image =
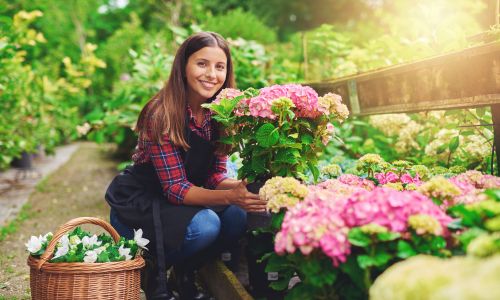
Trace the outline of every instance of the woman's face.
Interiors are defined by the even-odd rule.
[[[186,77],[188,85],[187,96],[190,101],[204,102],[211,97],[221,88],[225,81],[227,73],[227,58],[223,50],[218,47],[204,47],[191,55],[188,59],[186,67]]]

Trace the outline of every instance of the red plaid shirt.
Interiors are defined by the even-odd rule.
[[[148,162],[152,162],[155,168],[163,190],[164,194],[170,202],[181,205],[186,194],[193,184],[187,179],[181,154],[182,148],[176,146],[169,140],[167,135],[165,135],[163,144],[149,141],[139,137],[137,147],[132,159],[135,164],[139,164]],[[208,179],[204,186],[209,189],[215,189],[223,180],[227,178],[226,169],[227,156],[221,155],[216,155],[213,166],[210,170]],[[201,137],[207,140],[212,138],[213,130],[210,124],[212,113],[205,109],[204,119],[201,125],[196,124],[196,123],[189,105],[187,109],[189,116],[189,128]]]

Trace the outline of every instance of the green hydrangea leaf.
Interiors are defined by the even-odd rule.
[[[256,135],[257,143],[261,146],[267,148],[268,148],[274,145],[278,142],[279,138],[279,134],[277,129],[273,125],[269,123],[265,123],[257,130]]]
[[[350,243],[356,246],[363,247],[370,245],[371,241],[371,237],[366,234],[362,232],[360,228],[354,228],[349,231],[348,235],[348,239]]]

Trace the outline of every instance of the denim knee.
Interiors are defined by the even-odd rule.
[[[200,240],[198,241],[205,245],[208,245],[215,241],[218,236],[220,232],[221,226],[221,222],[218,215],[213,211],[209,209],[205,209],[198,212],[193,218],[188,226],[186,231],[185,240],[187,241]]]
[[[221,215],[221,234],[222,238],[226,240],[233,241],[238,239],[245,233],[246,229],[247,219],[247,215],[246,211],[239,207],[234,205],[230,205]]]

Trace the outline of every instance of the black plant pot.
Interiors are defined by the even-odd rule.
[[[271,214],[267,212],[262,213],[247,213],[247,226],[249,230],[249,234],[247,236],[247,241],[248,241],[245,253],[248,265],[249,281],[251,288],[251,292],[253,296],[259,298],[263,297],[267,299],[279,300],[284,298],[284,292],[274,290],[269,285],[274,281],[278,280],[278,274],[275,272],[265,272],[265,269],[267,262],[257,262],[265,254],[273,251],[274,249],[273,234],[269,232],[260,232],[254,235],[253,231],[260,228],[268,227],[271,223]],[[265,182],[258,181],[247,185],[247,189],[251,192],[257,194]]]
[[[25,170],[32,169],[32,159],[33,159],[31,154],[26,152],[22,152],[21,157],[17,158],[16,158],[11,162],[11,166],[15,168],[17,168]]]

